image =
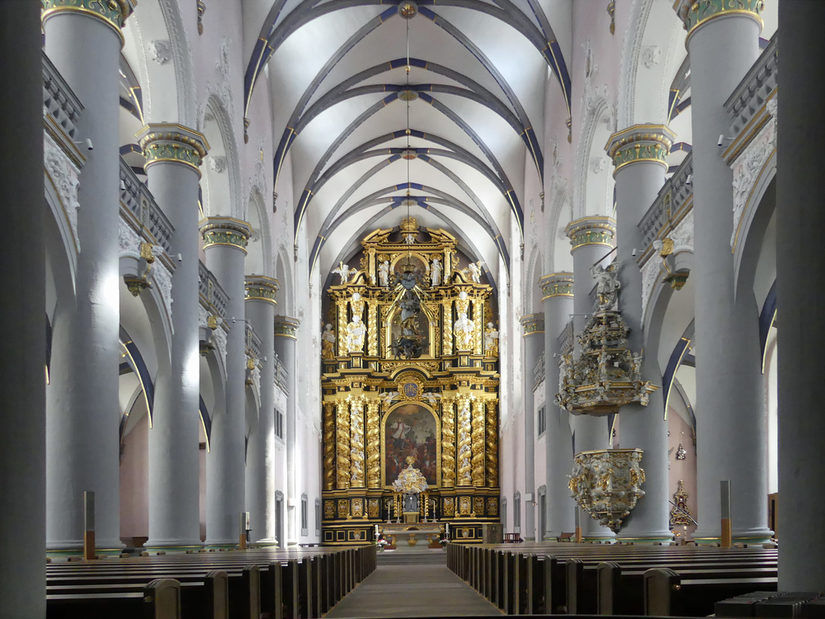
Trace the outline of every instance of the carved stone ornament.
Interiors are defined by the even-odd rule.
[[[635,507],[638,501],[645,493],[640,487],[645,481],[645,472],[640,466],[643,454],[642,449],[606,449],[602,450],[587,451],[576,454],[574,462],[574,468],[568,484],[573,497],[581,508],[593,518],[616,533],[622,529],[623,521]]]
[[[662,50],[660,46],[654,45],[648,45],[643,48],[641,56],[642,63],[647,69],[651,69],[652,67],[657,65],[661,62]]]
[[[731,238],[731,247],[735,247],[740,224],[749,197],[766,163],[776,148],[776,122],[774,117],[762,128],[757,136],[744,150],[733,166],[733,226]]]
[[[147,43],[147,48],[150,58],[159,65],[163,65],[167,63],[171,60],[172,53],[170,41],[168,40],[154,40]]]
[[[79,245],[78,226],[77,221],[78,217],[77,212],[79,205],[78,195],[79,171],[50,136],[44,135],[44,160],[45,168],[50,177],[59,196],[65,213],[74,236],[75,243]]]

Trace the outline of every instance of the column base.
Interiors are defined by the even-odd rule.
[[[759,544],[769,542],[773,536],[774,532],[766,528],[760,527],[748,529],[734,529],[732,533],[732,542],[743,544]],[[701,545],[716,545],[720,543],[721,537],[718,531],[705,530],[695,532],[693,536],[689,540]]]
[[[82,538],[77,540],[66,540],[58,542],[47,542],[46,556],[53,559],[68,559],[69,557],[82,556],[84,546]],[[119,556],[125,546],[119,539],[115,540],[98,540],[95,545],[95,554],[98,556]]]
[[[613,536],[584,535],[583,535],[582,541],[588,543],[606,543],[613,544],[617,539]]]
[[[275,547],[279,547],[280,545],[278,540],[273,538],[266,538],[252,542],[250,545],[257,548]]]
[[[198,552],[202,547],[200,540],[149,540],[143,544],[144,551],[149,552],[179,553],[192,552]]]
[[[201,552],[216,552],[214,551],[224,552],[228,550],[238,550],[238,542],[210,542],[206,541],[201,548]]]
[[[624,536],[626,535],[617,535],[616,542],[625,543],[643,544],[666,543],[673,541],[674,537],[670,531],[664,532],[645,532]]]

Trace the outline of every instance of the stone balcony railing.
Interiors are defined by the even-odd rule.
[[[252,326],[247,323],[245,325],[246,329],[246,333],[245,337],[247,353],[251,356],[257,359],[260,359],[262,355],[261,342],[260,338],[257,334]]]
[[[216,277],[208,269],[202,261],[199,261],[199,292],[201,300],[211,311],[226,321],[227,317],[228,295],[219,284]]]
[[[275,360],[274,377],[275,383],[287,396],[289,392],[288,387],[288,372],[280,360],[277,356]]]
[[[167,253],[171,253],[171,239],[174,232],[174,227],[158,205],[147,186],[139,180],[128,164],[120,157],[120,200],[133,219],[132,223],[147,240],[162,247]]]
[[[642,246],[636,262],[643,265],[653,253],[653,243],[656,239],[661,238],[674,228],[692,206],[693,184],[692,186],[693,170],[692,153],[688,153],[671,178],[667,180],[658,193],[657,197],[642,218],[638,225],[642,235]]]
[[[535,391],[538,387],[545,379],[545,355],[541,354],[539,357],[537,362],[533,368],[533,391]]]
[[[771,40],[762,52],[757,60],[724,104],[725,109],[731,118],[729,137],[734,138],[747,129],[773,92],[777,89],[778,67],[778,58],[777,37],[775,33]]]
[[[68,140],[76,140],[77,125],[83,106],[77,97],[56,68],[44,53],[42,57],[43,89],[43,95],[44,117],[50,118]]]

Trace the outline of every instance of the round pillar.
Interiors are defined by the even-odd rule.
[[[43,185],[43,96],[40,76],[43,72],[39,15],[40,7],[32,2],[0,2],[0,20],[5,26],[0,34],[0,52],[6,60],[0,67],[0,79],[5,86],[5,96],[0,99],[0,132],[7,143],[0,179],[6,195],[1,208],[4,224],[0,233],[3,249],[1,262],[6,292],[0,307],[0,318],[4,327],[4,353],[0,362],[0,392],[3,398],[5,431],[0,436],[0,482],[5,498],[0,520],[0,597],[4,613],[11,617],[45,617],[45,504],[46,478],[44,457],[46,428],[44,370],[46,345],[44,319],[46,309],[43,225],[45,215]]]
[[[547,496],[547,512],[545,537],[560,539],[563,533],[575,531],[574,512],[576,505],[569,493],[568,478],[573,468],[573,455],[569,413],[554,402],[559,389],[559,360],[561,353],[559,337],[569,322],[573,311],[574,279],[572,272],[560,272],[543,276],[540,281],[545,309],[545,379],[546,451],[545,455]]]
[[[630,127],[611,136],[606,149],[614,163],[617,207],[617,258],[620,283],[620,312],[629,329],[628,344],[634,353],[645,351],[641,370],[643,378],[658,386],[662,385],[662,376],[656,356],[646,353],[652,347],[646,346],[642,320],[642,276],[634,254],[643,249],[641,233],[637,225],[665,182],[668,155],[674,136],[666,126],[652,124],[641,124]],[[672,539],[669,527],[667,436],[663,395],[661,389],[650,394],[648,406],[630,405],[621,408],[621,441],[623,447],[643,449],[642,465],[646,474],[645,495],[626,519],[618,537],[625,541],[653,542]]]
[[[592,266],[604,258],[604,264],[609,264],[612,258],[605,258],[614,248],[616,230],[614,219],[606,216],[588,216],[570,222],[566,228],[566,232],[571,241],[571,253],[573,257],[575,282],[573,304],[573,322],[575,333],[580,333],[584,328],[587,316],[593,312],[593,298],[591,294],[595,284],[591,272]],[[575,415],[574,420],[574,448],[576,453],[585,451],[608,448],[609,430],[607,418],[585,415]],[[615,535],[610,529],[601,525],[587,514],[582,512],[580,519],[582,534],[585,539],[598,540],[614,539]]]
[[[296,432],[297,418],[296,414],[297,384],[296,351],[297,331],[300,324],[298,319],[285,316],[276,316],[274,324],[274,344],[275,352],[278,356],[287,373],[288,392],[287,397],[286,441],[287,455],[287,544],[297,544],[300,532],[296,513],[301,500],[298,494],[296,478],[296,451],[299,447],[296,443]]]
[[[544,335],[545,329],[543,313],[524,315],[521,320],[524,342],[524,390],[523,394],[524,408],[524,430],[525,434],[524,449],[524,491],[531,496],[532,500],[525,500],[523,537],[527,541],[540,540],[543,532],[536,533],[535,518],[536,494],[535,481],[535,415],[534,392],[534,376],[533,371],[544,351]]]
[[[695,332],[697,399],[695,406],[697,421],[697,495],[699,527],[693,537],[698,541],[718,541],[721,532],[720,481],[731,480],[731,529],[735,541],[749,542],[762,541],[770,537],[767,522],[767,434],[758,324],[759,310],[751,291],[736,296],[733,259],[730,242],[733,225],[732,171],[720,155],[719,136],[726,136],[730,122],[723,104],[758,58],[762,0],[745,0],[739,3],[681,0],[674,5],[688,32],[687,43],[691,67],[691,105],[693,140],[693,200],[695,248]]]
[[[149,188],[174,227],[170,253],[177,258],[172,276],[171,303],[172,334],[169,364],[160,363],[156,381],[152,426],[149,432],[148,453],[149,538],[145,544],[147,548],[184,548],[199,545],[199,405],[198,268],[198,192],[200,176],[199,167],[208,147],[205,138],[197,132],[176,124],[160,123],[145,126],[137,135],[145,157]]]
[[[83,491],[95,492],[95,544],[99,551],[120,548],[119,443],[118,365],[120,360],[119,329],[119,293],[120,289],[118,229],[119,223],[119,151],[118,122],[119,60],[122,41],[121,27],[131,11],[129,2],[77,2],[73,0],[44,0],[42,17],[46,53],[85,107],[76,132],[85,159],[78,188],[77,228],[79,240],[74,303],[58,306],[53,323],[51,383],[47,391],[47,439],[46,452],[47,480],[47,548],[74,551],[82,546],[84,532]]]
[[[825,326],[817,319],[816,310],[825,304],[825,290],[817,279],[825,267],[825,256],[821,248],[822,231],[825,227],[825,212],[821,204],[825,180],[816,148],[823,137],[823,125],[811,118],[809,105],[825,88],[823,81],[809,77],[820,73],[825,55],[825,40],[819,31],[825,17],[825,4],[815,0],[779,4],[779,61],[778,86],[781,97],[778,107],[778,123],[777,209],[781,205],[777,218],[777,281],[782,320],[778,331],[779,481],[779,591],[822,591],[825,580],[825,566],[821,560],[825,547],[825,530],[820,520],[825,507],[825,493],[820,491],[822,476],[822,437],[825,430],[825,418],[817,412],[821,409],[821,395],[817,387],[821,380],[821,344],[825,337]]]
[[[246,317],[261,341],[260,381],[260,403],[257,426],[250,433],[247,450],[245,488],[247,509],[250,513],[253,540],[258,543],[275,543],[274,517],[275,485],[274,472],[275,460],[274,405],[275,388],[274,335],[273,329],[276,298],[279,287],[278,280],[260,275],[247,275],[245,283]]]
[[[230,328],[227,337],[225,366],[226,378],[225,389],[226,399],[224,411],[216,410],[212,420],[211,445],[206,464],[207,498],[206,531],[208,545],[237,545],[240,533],[240,514],[244,509],[245,399],[246,360],[245,349],[244,264],[250,229],[246,222],[227,217],[210,217],[202,222],[201,231],[207,267],[215,276],[228,297],[227,320]]]

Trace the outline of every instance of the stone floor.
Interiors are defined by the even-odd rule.
[[[442,550],[424,555],[420,553],[399,554],[388,552],[379,554],[377,569],[327,613],[326,617],[337,618],[498,616],[501,612],[468,586],[446,567],[446,554]]]

